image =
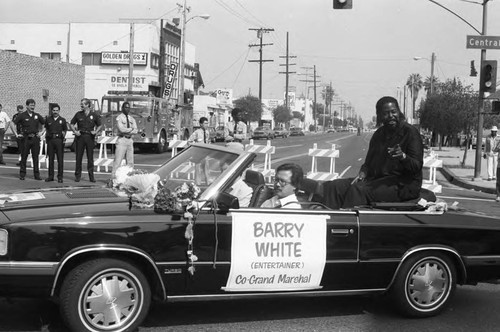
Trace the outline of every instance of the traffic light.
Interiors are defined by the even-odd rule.
[[[471,69],[470,76],[472,77],[476,77],[477,75],[477,71],[475,67],[474,60],[472,60],[471,63]]]
[[[497,61],[495,60],[483,60],[480,81],[480,88],[484,92],[488,92],[492,93],[496,91]]]
[[[352,0],[333,0],[333,8],[336,9],[352,9]]]

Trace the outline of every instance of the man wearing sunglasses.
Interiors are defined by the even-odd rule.
[[[261,206],[263,208],[275,208],[280,207],[294,209],[299,209],[301,208],[296,195],[297,188],[298,188],[303,177],[303,170],[299,165],[292,163],[287,163],[279,166],[276,170],[274,196],[264,202]]]

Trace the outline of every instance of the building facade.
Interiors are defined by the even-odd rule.
[[[50,60],[18,53],[0,50],[0,103],[11,118],[16,112],[16,105],[25,105],[26,100],[32,98],[36,103],[36,112],[47,116],[52,105],[56,103],[61,106],[61,115],[69,120],[73,117],[74,113],[80,110],[80,101],[84,96],[85,66]]]
[[[129,91],[129,55],[131,31],[131,23],[78,23],[54,24],[0,23],[0,49],[34,56],[60,63],[62,62],[84,66],[84,93],[85,97],[98,100],[110,91]],[[134,23],[134,64],[132,72],[132,91],[148,92],[152,95],[162,96],[164,87],[163,81],[167,76],[162,70],[172,64],[179,64],[179,54],[181,39],[180,30],[173,25],[162,20],[149,23]],[[199,73],[198,67],[195,61],[195,47],[186,42],[185,90],[194,91]],[[178,86],[178,74],[177,72],[169,98],[176,103],[179,95]]]

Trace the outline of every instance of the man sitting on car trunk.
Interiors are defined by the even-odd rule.
[[[417,129],[406,122],[396,99],[392,97],[383,97],[376,103],[377,125],[381,127],[375,132],[369,144],[369,148],[365,160],[357,177],[331,181],[324,184],[324,204],[333,209],[346,208],[378,202],[400,202],[410,200],[419,197],[422,181],[423,153],[422,139]]]

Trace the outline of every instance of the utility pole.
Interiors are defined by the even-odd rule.
[[[332,81],[330,81],[330,93],[332,93],[331,99],[329,107],[329,111],[330,117],[331,127],[333,127],[332,109],[332,105],[334,96],[332,85]]]
[[[484,90],[481,83],[479,86],[478,111],[477,141],[476,146],[475,163],[474,176],[473,180],[481,181],[481,158],[482,152],[481,150],[483,133],[484,117]],[[482,31],[481,35],[487,35],[487,4],[489,0],[483,0],[483,4]],[[483,63],[486,59],[486,49],[481,49],[480,66],[481,70],[483,67]]]
[[[317,127],[316,110],[317,106],[316,89],[316,65],[314,65],[314,102],[313,113],[313,117],[315,124],[315,132],[317,132]]]
[[[309,97],[308,81],[309,82],[313,82],[308,80],[309,73],[309,70],[313,69],[315,67],[309,67],[305,66],[307,67],[300,67],[301,69],[305,69],[305,74],[299,73],[301,74],[297,74],[302,76],[302,75],[306,76],[306,80],[300,80],[301,82],[305,82],[305,93],[307,100]]]
[[[272,43],[264,44],[263,43],[263,34],[272,31],[274,31],[274,29],[266,28],[249,28],[249,30],[257,31],[257,36],[260,40],[260,44],[250,44],[249,47],[254,47],[258,46],[259,48],[259,60],[249,60],[249,62],[259,62],[259,99],[262,103],[262,66],[263,62],[271,62],[275,60],[264,60],[262,59],[263,55],[263,49],[262,51],[263,46],[268,46],[273,45]]]
[[[129,59],[129,63],[128,84],[128,93],[132,93],[133,87],[133,78],[134,62],[133,64],[134,56],[134,29],[135,25],[132,21],[130,24],[130,40]]]
[[[289,70],[289,66],[296,65],[295,63],[291,64],[289,63],[289,59],[292,58],[296,58],[296,56],[290,56],[289,53],[289,32],[287,32],[286,39],[286,56],[278,56],[281,58],[286,58],[286,63],[284,64],[280,64],[280,66],[286,66],[286,71],[284,72],[279,72],[279,74],[284,74],[286,75],[285,94],[285,106],[287,110],[289,107],[289,100],[288,96],[289,88],[289,74],[294,74],[297,72],[290,72]]]

